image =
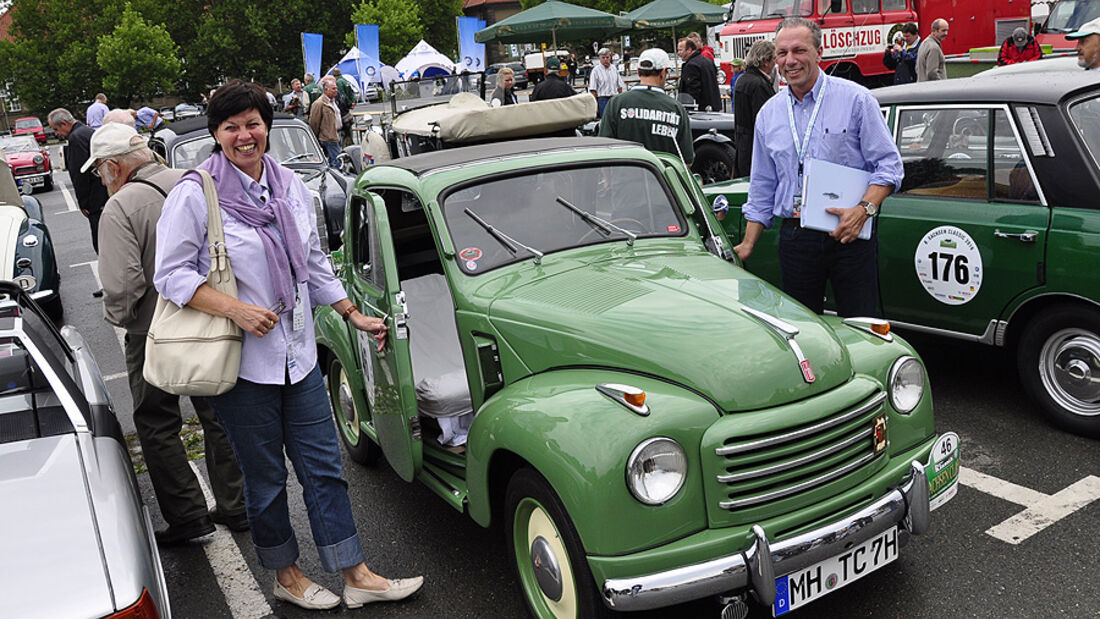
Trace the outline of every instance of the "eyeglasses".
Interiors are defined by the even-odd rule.
[[[90,171],[96,178],[102,178],[99,168],[101,165],[109,161],[114,161],[107,159],[102,159],[95,163]]]

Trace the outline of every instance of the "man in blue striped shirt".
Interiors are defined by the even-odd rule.
[[[779,257],[784,291],[817,313],[823,312],[826,281],[831,282],[840,316],[875,316],[878,311],[877,270],[877,234],[865,241],[857,238],[866,219],[875,215],[883,200],[901,185],[904,166],[875,98],[864,87],[847,80],[827,75],[818,67],[822,52],[820,26],[804,18],[787,18],[777,28],[775,59],[788,87],[763,105],[756,120],[749,194],[742,211],[747,222],[744,238],[734,249],[743,262],[748,259],[764,229],[770,228],[775,217],[781,218]],[[826,209],[839,217],[839,225],[830,233],[800,228],[798,217],[801,206],[802,172],[806,159],[817,159],[871,172],[871,179],[861,201],[848,207]]]

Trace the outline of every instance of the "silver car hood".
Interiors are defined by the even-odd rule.
[[[0,617],[102,617],[114,611],[81,463],[75,435],[69,434],[4,444],[0,444],[0,556],[8,558],[9,569],[4,570],[3,593],[0,597]]]

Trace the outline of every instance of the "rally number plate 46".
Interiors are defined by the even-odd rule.
[[[898,555],[897,527],[892,528],[841,554],[794,573],[776,578],[776,597],[773,606],[773,617],[785,614],[861,578],[895,560]]]

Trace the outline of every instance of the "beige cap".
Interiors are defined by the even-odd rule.
[[[1086,37],[1095,34],[1100,34],[1100,18],[1096,18],[1084,24],[1075,32],[1064,35],[1066,39],[1072,40]]]
[[[134,127],[119,123],[109,123],[103,125],[95,131],[90,141],[90,155],[79,171],[86,173],[98,160],[124,154],[135,151],[147,145],[146,140],[137,133]]]

